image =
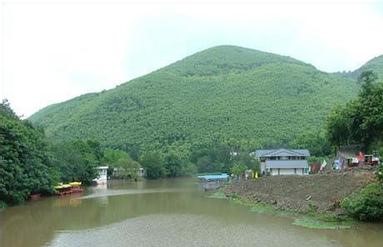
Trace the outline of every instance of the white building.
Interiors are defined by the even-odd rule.
[[[97,166],[98,173],[98,177],[92,180],[98,184],[106,184],[107,182],[107,174],[108,166],[99,166],[98,168]]]
[[[138,171],[138,175],[139,177],[143,177],[145,175],[145,171],[144,168],[140,167]]]
[[[257,150],[250,155],[255,156],[260,162],[260,166],[261,174],[266,175],[307,175],[309,171],[309,167],[307,159],[310,155],[309,151],[305,149],[274,149],[270,150]]]

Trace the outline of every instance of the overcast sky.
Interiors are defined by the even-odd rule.
[[[374,57],[383,54],[383,3],[356,1],[329,1],[277,1],[271,4],[267,1],[256,3],[232,1],[191,1],[140,1],[125,3],[118,1],[89,0],[77,1],[13,1],[2,1],[0,24],[1,29],[0,80],[0,98],[7,98],[16,113],[25,117],[50,104],[60,102],[82,94],[112,88],[119,84],[167,65],[193,53],[213,46],[227,44],[241,46],[290,56],[312,64],[321,70],[329,72],[355,69]]]

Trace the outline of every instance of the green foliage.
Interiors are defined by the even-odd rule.
[[[34,124],[45,127],[48,136],[55,141],[64,141],[88,138],[100,141],[102,145],[127,151],[135,161],[146,150],[158,150],[164,154],[168,153],[167,170],[171,176],[180,174],[179,163],[187,164],[170,150],[171,145],[189,149],[191,162],[197,165],[199,172],[229,171],[231,164],[230,151],[251,150],[262,147],[290,147],[310,145],[319,153],[329,151],[320,149],[324,137],[319,134],[320,142],[315,143],[318,131],[323,128],[326,115],[335,104],[344,102],[355,96],[359,87],[355,80],[320,72],[312,66],[288,57],[232,46],[220,46],[203,51],[154,72],[121,85],[114,89],[78,97],[66,102],[49,106],[30,117]],[[303,133],[310,139],[297,143],[293,141]]]
[[[327,156],[310,156],[308,159],[309,164],[315,163],[320,164],[325,160],[327,163],[329,159]]]
[[[232,158],[232,164],[242,164],[247,167],[246,168],[246,169],[250,169],[259,173],[260,173],[260,164],[258,160],[254,157],[249,154],[249,152],[243,151],[242,151]],[[233,173],[231,170],[233,167],[230,168],[231,173]]]
[[[327,119],[326,127],[327,129],[327,136],[330,143],[338,147],[345,144],[350,144],[351,130],[351,120],[346,110],[347,109],[346,107],[336,106],[330,113]]]
[[[238,177],[240,176],[248,169],[246,165],[242,164],[235,164],[230,170],[232,174],[233,174]]]
[[[329,141],[334,145],[338,146],[346,144],[350,144],[354,143],[359,144],[363,144],[365,150],[368,150],[374,142],[378,142],[382,140],[383,136],[383,82],[378,83],[374,81],[377,77],[370,71],[362,74],[360,81],[364,83],[358,96],[355,100],[353,100],[343,107],[338,107],[334,109],[327,119],[327,129]]]
[[[164,166],[166,170],[166,175],[170,177],[184,176],[188,176],[192,175],[196,173],[196,169],[195,165],[190,162],[190,148],[189,148],[185,146],[177,146],[171,145],[173,146],[170,146],[165,154],[164,161]]]
[[[102,161],[103,163],[109,166],[109,175],[113,175],[113,177],[118,178],[127,178],[136,179],[138,176],[139,168],[142,166],[136,161],[132,160],[128,153],[125,152],[121,150],[116,150],[109,148],[108,148],[104,150],[104,153]],[[116,171],[113,173],[114,169]]]
[[[303,216],[305,217],[296,218],[293,223],[293,225],[301,226],[304,227],[312,229],[322,229],[335,230],[346,229],[350,229],[354,223],[353,221],[349,220],[345,221],[341,221],[336,219],[330,220],[325,219],[321,219],[321,217],[317,216]]]
[[[128,153],[125,152],[121,150],[118,150],[110,148],[106,148],[103,153],[103,157],[102,162],[108,165],[112,165],[122,159],[123,160],[127,160],[131,159]]]
[[[20,120],[14,113],[10,107],[8,101],[3,101],[0,105],[0,204],[16,204],[24,201],[33,193],[49,193],[53,192],[53,186],[57,181],[57,172],[50,159],[47,149],[47,145],[45,141],[44,134],[41,130],[33,128],[31,124],[27,121]]]
[[[360,220],[367,221],[374,221],[383,220],[383,185],[380,183],[371,183],[364,188],[359,192],[353,194],[342,201],[341,206],[345,209],[347,213],[356,218]]]
[[[59,170],[61,182],[65,182],[80,181],[86,184],[90,184],[94,178],[96,178],[98,174],[96,168],[96,167],[100,165],[100,160],[102,157],[102,153],[100,147],[100,145],[96,142],[88,140],[88,141],[77,140],[75,141],[65,142],[52,145],[51,149],[54,159],[54,161]]]
[[[231,160],[231,147],[227,144],[214,142],[210,144],[205,144],[193,145],[191,148],[191,162],[195,163],[199,172],[206,172],[210,173],[215,172],[219,172],[223,171],[228,172],[230,168]]]
[[[141,167],[139,163],[138,162],[131,159],[120,159],[115,163],[114,167],[118,169],[118,173],[117,177],[122,178],[136,179],[138,176],[139,168]]]
[[[295,138],[296,139],[292,142],[292,146],[296,148],[308,149],[310,152],[311,156],[323,156],[331,154],[332,149],[331,144],[328,140],[328,139],[324,130],[319,130],[317,131],[303,132]]]
[[[376,172],[376,176],[378,180],[382,185],[383,183],[383,164],[380,164]]]
[[[166,174],[166,170],[164,166],[164,159],[163,154],[157,151],[149,151],[144,153],[143,153],[141,157],[140,158],[140,164],[144,167],[146,175],[147,178],[152,179],[160,178],[165,176]]]
[[[368,71],[373,71],[379,78],[383,78],[383,55],[376,57],[367,62],[367,63],[358,69],[352,72],[340,73],[342,76],[354,79],[356,79],[360,78],[363,72]]]
[[[189,176],[193,175],[197,173],[197,167],[190,160],[190,151],[188,147],[182,146],[178,146],[172,145],[164,153],[157,151],[150,151],[144,152],[140,158],[140,162],[145,169],[146,177],[152,179],[163,177],[168,177]]]

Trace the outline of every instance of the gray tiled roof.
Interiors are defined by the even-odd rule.
[[[266,157],[285,156],[291,156],[289,157],[300,156],[309,157],[310,155],[309,151],[306,149],[270,149],[268,150],[256,150],[255,152],[255,156],[259,158],[260,157]]]
[[[266,168],[274,168],[272,169],[279,168],[308,168],[308,164],[307,160],[266,160]]]

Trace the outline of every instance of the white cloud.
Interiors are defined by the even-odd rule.
[[[312,64],[324,71],[353,70],[375,56],[383,54],[383,34],[380,30],[383,25],[383,9],[380,3],[359,3],[347,4],[342,0],[333,5],[332,1],[288,4],[279,2],[269,3],[265,1],[259,1],[255,4],[248,1],[219,3],[220,1],[167,2],[159,4],[150,1],[129,3],[83,0],[79,5],[76,1],[67,1],[18,3],[3,1],[1,8],[1,77],[0,98],[8,98],[18,114],[28,115],[49,104],[66,100],[84,93],[111,88],[121,83],[159,68],[193,53],[211,46],[223,44],[232,44],[291,56]]]

